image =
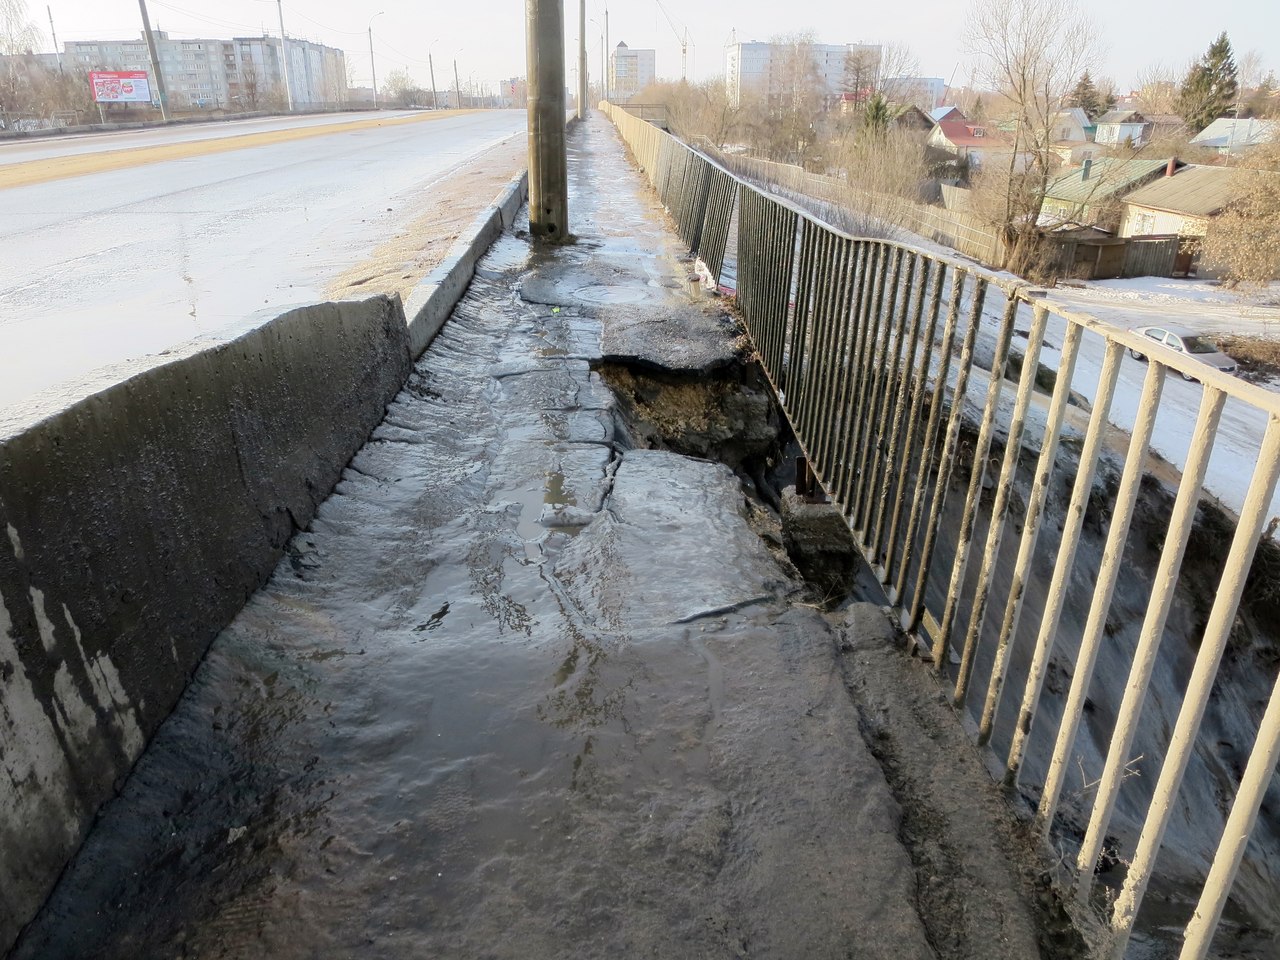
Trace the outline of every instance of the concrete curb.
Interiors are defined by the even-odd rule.
[[[477,262],[504,230],[510,227],[528,195],[528,173],[526,169],[512,179],[491,204],[481,212],[455,242],[445,259],[409,294],[404,310],[409,318],[410,356],[414,361],[426,350],[464,293],[474,275]]]

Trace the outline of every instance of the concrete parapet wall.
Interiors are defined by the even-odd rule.
[[[0,955],[39,906],[80,843],[99,806],[113,795],[152,735],[174,706],[208,644],[272,572],[293,532],[306,525],[402,385],[410,369],[408,330],[398,298],[377,297],[361,302],[329,303],[295,309],[239,337],[136,374],[43,419],[0,428]]]

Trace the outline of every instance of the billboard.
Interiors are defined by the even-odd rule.
[[[89,75],[92,89],[93,101],[101,103],[126,102],[139,102],[150,103],[152,99],[150,91],[148,74],[144,71],[92,71]]]

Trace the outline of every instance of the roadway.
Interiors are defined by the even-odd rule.
[[[354,111],[345,113],[313,114],[286,117],[264,117],[107,132],[91,132],[49,137],[25,138],[0,143],[0,166],[36,160],[103,152],[113,150],[220,139],[267,131],[328,126],[366,118],[389,119],[412,115],[415,111]]]
[[[425,206],[428,194],[471,161],[524,130],[524,111],[488,111],[457,114],[381,114],[371,118],[284,118],[0,144],[0,240],[5,268],[0,274],[0,413],[44,390],[79,380],[103,366],[162,352],[196,336],[228,334],[282,312],[287,306],[322,300],[328,283],[406,227]],[[86,389],[78,382],[66,395]]]

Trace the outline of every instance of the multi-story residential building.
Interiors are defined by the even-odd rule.
[[[172,39],[163,31],[153,31],[160,68],[170,105],[176,108],[195,107],[257,109],[274,102],[284,103],[286,95],[280,39],[268,36],[222,39]],[[340,50],[304,40],[285,38],[294,106],[344,103],[347,97],[345,54]],[[80,69],[153,71],[145,33],[136,40],[110,41],[81,41],[64,43],[64,56]],[[153,97],[159,94],[153,83]]]
[[[629,48],[625,42],[620,42],[610,55],[609,70],[609,88],[611,101],[624,104],[652,83],[656,79],[655,53],[653,49]]]
[[[527,103],[527,80],[523,77],[516,77],[501,81],[498,94],[499,106],[515,108],[524,108]]]
[[[880,79],[880,88],[887,100],[896,103],[913,105],[927,113],[942,105],[945,98],[947,84],[943,78],[929,77],[892,77]]]
[[[726,83],[731,101],[737,105],[744,93],[768,94],[774,80],[774,74],[787,52],[793,48],[792,44],[764,42],[735,42],[726,47]],[[831,102],[838,100],[848,85],[846,66],[853,58],[866,72],[862,82],[874,86],[882,51],[880,45],[860,43],[845,44],[806,44],[824,98]]]

